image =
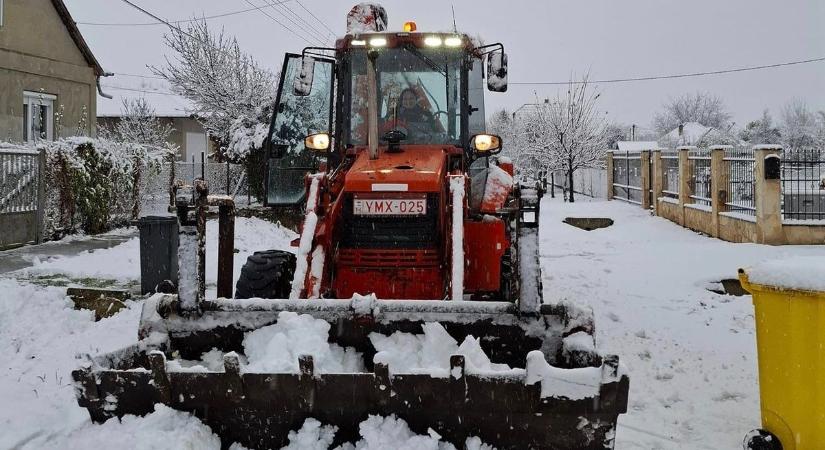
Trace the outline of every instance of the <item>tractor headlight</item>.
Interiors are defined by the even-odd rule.
[[[383,47],[387,45],[387,39],[382,37],[374,37],[369,40],[369,43],[371,47]]]
[[[477,153],[488,155],[497,153],[497,151],[501,149],[501,140],[499,136],[490,134],[476,134],[471,139],[471,148]]]
[[[458,47],[462,45],[462,40],[460,37],[456,36],[449,36],[451,37],[447,37],[444,41],[444,44],[448,47]]]
[[[330,137],[328,133],[319,133],[310,135],[305,138],[305,144],[306,148],[313,150],[324,152],[328,151],[330,144]]]
[[[424,39],[424,44],[429,47],[438,47],[442,45],[442,38],[437,36],[429,36]]]

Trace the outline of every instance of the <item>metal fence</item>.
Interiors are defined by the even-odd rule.
[[[825,152],[820,149],[796,149],[785,151],[781,163],[782,195],[782,207],[783,219],[792,220],[825,220]]]
[[[688,154],[688,160],[692,170],[691,186],[692,190],[690,197],[694,202],[692,203],[707,206],[711,206],[711,157],[709,151],[701,150],[691,150]]]
[[[667,152],[663,151],[661,155],[662,172],[662,192],[663,196],[676,199],[679,198],[680,183],[679,178],[679,157],[677,152],[669,151]]]
[[[613,194],[614,198],[638,204],[641,204],[642,197],[641,174],[641,154],[637,152],[626,152],[613,151]]]
[[[43,154],[36,150],[17,148],[0,148],[0,250],[42,240],[43,186],[43,177],[42,170]]]
[[[173,179],[182,180],[190,184],[194,178],[205,177],[210,194],[218,194],[235,196],[237,202],[245,201],[250,202],[247,176],[244,165],[239,164],[208,162],[204,164],[188,162],[174,162],[174,169],[171,163],[165,163],[158,168],[153,169],[143,177],[141,194],[142,204],[142,214],[148,214],[160,212],[166,209],[170,202],[170,190]]]
[[[39,152],[33,150],[17,149],[0,149],[0,214],[7,213],[14,213],[34,211],[37,209]]]
[[[754,150],[749,148],[739,148],[727,150],[723,160],[728,167],[728,180],[727,197],[725,204],[727,210],[733,212],[754,216],[756,212],[755,203],[754,169],[755,165]]]

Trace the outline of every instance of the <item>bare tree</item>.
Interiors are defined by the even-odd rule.
[[[721,98],[705,92],[699,92],[692,94],[686,94],[669,100],[669,102],[663,105],[663,111],[654,115],[653,127],[659,135],[664,135],[682,124],[690,122],[696,122],[708,127],[713,127],[724,131],[728,128],[731,116],[726,110],[724,103]]]
[[[785,105],[782,111],[780,127],[782,138],[782,144],[790,151],[811,149],[825,144],[825,115],[821,112],[818,114],[813,112],[802,99],[795,99]]]
[[[571,82],[564,94],[559,94],[555,100],[540,104],[531,112],[526,115],[524,126],[520,131],[521,136],[520,143],[526,157],[539,165],[541,171],[563,170],[570,186],[569,201],[574,202],[573,185],[574,174],[578,169],[602,167],[605,150],[606,124],[602,114],[597,108],[597,101],[600,95],[589,83],[586,74],[579,83]]]
[[[223,30],[216,34],[209,29],[205,20],[193,21],[184,29],[175,29],[165,36],[165,43],[174,51],[175,57],[167,58],[165,67],[150,67],[153,72],[169,81],[174,92],[187,98],[194,103],[197,116],[210,135],[220,143],[222,151],[231,146],[238,149],[232,142],[233,136],[244,136],[250,134],[238,131],[237,123],[244,123],[254,129],[260,123],[268,124],[272,110],[269,106],[273,103],[277,76],[254,61],[252,57],[241,50],[236,38],[225,36]],[[246,153],[240,152],[237,157],[243,157]]]
[[[156,116],[154,108],[143,98],[133,98],[129,99],[123,99],[121,119],[111,127],[105,127],[100,130],[101,137],[115,141],[142,144],[164,149],[169,146],[169,138],[174,129],[169,123],[164,123]]]

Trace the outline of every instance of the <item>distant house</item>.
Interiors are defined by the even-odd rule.
[[[62,0],[0,0],[0,141],[29,142],[41,139],[50,140],[58,137],[77,134],[78,127],[82,133],[94,137],[96,130],[96,112],[97,80],[105,73],[84,40]]]
[[[740,143],[738,139],[729,132],[712,127],[705,126],[697,122],[687,122],[672,130],[659,139],[659,144],[664,147],[690,146],[705,147],[712,145],[718,145],[722,144],[735,145]]]
[[[179,148],[178,160],[191,162],[194,156],[195,162],[200,162],[201,154],[205,152],[207,157],[217,151],[217,145],[214,140],[210,139],[207,132],[192,113],[193,107],[185,98],[168,94],[168,88],[160,82],[148,82],[144,80],[137,84],[133,80],[125,79],[119,79],[116,75],[114,81],[119,86],[129,86],[129,90],[111,90],[112,99],[98,98],[97,127],[112,127],[120,120],[122,113],[123,100],[129,96],[139,96],[144,98],[155,111],[155,115],[165,123],[170,124],[174,130],[170,137],[170,143]]]
[[[654,141],[617,141],[616,143],[619,151],[624,151],[635,152],[647,150],[655,150],[660,148],[658,142]]]

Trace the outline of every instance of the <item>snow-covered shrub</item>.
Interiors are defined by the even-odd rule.
[[[40,141],[37,146],[46,151],[46,231],[48,236],[57,237],[74,232],[79,228],[88,233],[93,234],[101,232],[113,225],[137,218],[140,212],[140,190],[142,174],[148,170],[157,170],[161,163],[170,153],[169,149],[140,144],[113,141],[105,139],[79,138],[75,137],[53,141]]]

